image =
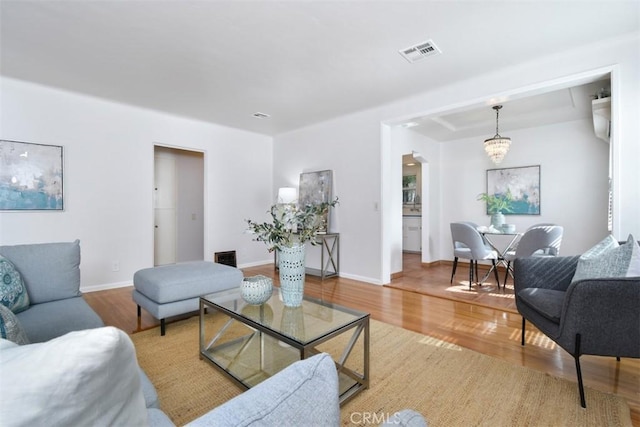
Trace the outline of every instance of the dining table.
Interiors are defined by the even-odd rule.
[[[515,247],[517,243],[524,233],[513,230],[503,231],[494,228],[478,227],[478,230],[485,240],[498,255],[496,262],[487,272],[482,281],[486,280],[493,271],[498,265],[502,265],[507,269],[507,262],[504,256]],[[505,239],[500,238],[505,236]]]

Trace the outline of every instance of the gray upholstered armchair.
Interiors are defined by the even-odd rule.
[[[604,356],[625,357],[640,358],[640,277],[605,279],[587,279],[571,283],[579,257],[568,257],[538,258],[521,258],[515,260],[514,279],[516,307],[522,316],[522,346],[525,342],[525,318],[546,335],[574,357],[581,403],[582,407],[586,407],[579,359],[582,354]]]

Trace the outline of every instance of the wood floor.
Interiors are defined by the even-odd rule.
[[[477,305],[472,302],[461,302],[383,286],[378,286],[342,278],[332,278],[321,282],[318,278],[307,276],[305,287],[305,294],[331,302],[369,312],[374,319],[432,336],[513,363],[576,382],[574,359],[528,323],[527,325],[526,346],[520,346],[521,328],[521,317],[516,313]],[[613,358],[582,356],[581,363],[585,386],[605,392],[615,393],[625,398],[630,405],[633,425],[640,426],[640,359],[622,359],[620,363]],[[84,294],[86,299],[108,325],[116,326],[130,333],[155,326],[160,323],[143,310],[142,322],[138,324],[135,304],[131,299],[131,287]],[[451,267],[447,265],[427,268],[420,265],[419,257],[405,257],[405,270],[414,272],[424,270],[422,274],[409,274],[393,280],[394,285],[399,283],[410,287],[425,286],[425,282],[436,282],[449,284]],[[272,265],[244,269],[245,276],[261,274],[278,279]],[[168,323],[167,334],[172,329]]]

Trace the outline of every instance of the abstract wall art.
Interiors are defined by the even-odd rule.
[[[300,173],[299,194],[299,204],[303,206],[310,204],[313,205],[330,202],[332,197],[332,186],[333,182],[331,170],[324,170],[324,171]]]
[[[50,210],[59,211],[63,210],[63,147],[6,140],[0,140],[0,210],[24,211],[29,210]]]
[[[300,173],[298,202],[299,206],[316,205],[323,203],[328,203],[332,201],[333,185],[333,177],[332,170],[325,170],[321,171]],[[325,233],[329,227],[329,212],[327,211],[320,219],[320,229],[319,233]]]
[[[540,165],[530,166],[487,170],[487,194],[491,195],[504,196],[510,191],[513,199],[511,207],[512,212],[502,212],[506,215],[540,215],[541,196],[540,195]]]

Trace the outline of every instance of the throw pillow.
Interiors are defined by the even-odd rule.
[[[14,313],[4,305],[0,303],[0,337],[8,340],[20,345],[29,344],[29,341],[25,332]]]
[[[0,400],[0,419],[12,425],[29,426],[141,426],[149,425],[134,346],[127,334],[113,326],[72,332],[46,342],[1,349],[2,384],[11,385],[3,388]]]
[[[640,248],[632,235],[629,235],[626,243],[620,245],[610,236],[596,245],[580,257],[572,282],[586,279],[609,278],[634,277],[640,276]]]
[[[3,338],[0,338],[0,352],[3,350],[17,347],[18,345],[16,343]]]
[[[0,303],[7,307],[15,313],[25,310],[30,306],[29,297],[25,286],[21,276],[11,261],[0,255]]]

